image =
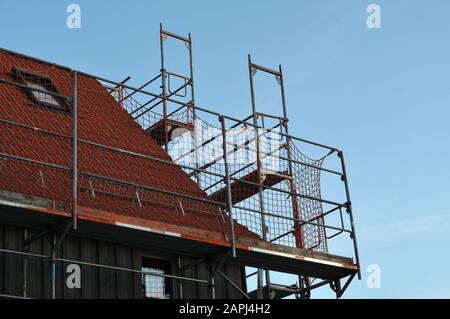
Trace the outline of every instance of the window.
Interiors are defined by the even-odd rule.
[[[171,279],[159,275],[165,275],[170,275],[171,271],[170,270],[170,263],[165,261],[147,258],[142,258],[142,271],[149,272],[153,273],[158,275],[154,275],[142,274],[142,280],[143,294],[144,298],[159,299],[168,299],[172,298]]]
[[[32,101],[38,105],[50,108],[59,110],[68,111],[67,105],[64,99],[51,93],[59,94],[59,93],[48,76],[17,68],[13,68],[13,73],[17,81],[27,86],[24,88],[25,92]]]

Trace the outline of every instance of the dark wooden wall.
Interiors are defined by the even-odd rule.
[[[183,299],[207,299],[211,298],[211,292],[207,285],[199,283],[183,281]],[[243,299],[242,295],[237,290],[227,283],[223,277],[218,274],[214,277],[215,285],[215,295],[217,299]],[[243,271],[240,266],[231,264],[224,264],[221,270],[226,276],[242,289],[243,278],[242,277]],[[186,277],[208,280],[211,272],[211,265],[208,263],[201,263],[185,271]],[[182,265],[188,265],[193,263],[195,259],[187,257],[182,257]]]
[[[142,298],[142,284],[141,275],[128,272],[105,269],[92,266],[81,265],[81,289],[69,289],[66,284],[66,270],[68,263],[58,262],[56,274],[56,298]],[[61,258],[139,270],[141,269],[141,258],[153,253],[136,248],[114,243],[71,236],[67,236],[57,252],[57,256]],[[0,253],[0,294],[23,296],[25,256]],[[48,259],[27,257],[26,288],[28,297],[35,298],[52,298],[52,293],[50,263]],[[26,229],[10,225],[0,224],[0,248],[14,250],[23,251]],[[182,286],[182,294],[185,299],[211,298],[211,291],[206,284],[183,281]],[[216,298],[242,298],[240,294],[220,276],[216,274],[215,281],[215,290]],[[29,250],[30,253],[40,254],[50,256],[53,236],[49,234],[31,243]],[[184,276],[208,280],[211,269],[209,263],[201,263],[187,270]],[[225,264],[222,269],[233,282],[242,287],[242,272],[240,266]],[[172,263],[173,274],[177,275],[177,256],[162,256]],[[180,282],[172,279],[172,288],[174,297],[179,297]],[[195,259],[187,257],[181,257],[182,266],[190,263]],[[27,238],[37,234],[37,230],[27,230]]]
[[[127,272],[104,269],[91,266],[81,265],[81,289],[69,289],[66,284],[66,270],[68,263],[57,262],[56,293],[57,298],[140,298],[142,293],[141,279],[140,275]],[[67,236],[57,253],[60,258],[134,269],[140,269],[140,254],[139,249],[131,247],[89,239]],[[0,253],[0,293],[14,295],[23,295],[24,275],[24,256]],[[27,278],[26,282],[27,288],[27,296],[34,298],[51,298],[51,275],[49,259],[27,257]],[[0,248],[23,251],[25,234],[23,228],[0,224]],[[50,256],[53,238],[50,234],[35,241],[30,245],[29,252]],[[38,231],[27,230],[28,239]]]

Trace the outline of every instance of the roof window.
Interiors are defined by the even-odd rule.
[[[33,72],[17,68],[13,68],[13,73],[16,79],[21,83],[25,85],[24,90],[28,97],[36,104],[41,106],[64,111],[68,111],[67,105],[63,97],[61,97],[58,91],[55,86],[47,75],[40,74]]]

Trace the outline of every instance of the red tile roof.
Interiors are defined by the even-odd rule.
[[[222,232],[229,232],[229,223],[222,220],[218,206],[203,202],[179,198],[153,191],[110,182],[85,176],[80,178],[79,205],[144,219]],[[143,130],[126,111],[122,109],[104,87],[96,79],[83,75],[78,75],[78,83],[79,139],[110,146],[170,161],[168,154],[150,137]],[[79,171],[93,174],[205,199],[207,195],[179,167],[79,142]],[[30,195],[68,202],[71,197],[71,172],[11,159],[0,158],[0,189]],[[0,123],[0,152],[14,155],[38,161],[51,163],[71,168],[72,158],[71,139],[8,124]],[[51,131],[71,137],[72,131],[72,114],[47,109],[34,105],[21,88],[7,83],[0,83],[0,119],[10,121]],[[12,69],[16,67],[48,75],[60,94],[71,97],[72,85],[71,71],[63,67],[52,65],[5,51],[0,50],[0,78],[15,81],[12,76]],[[252,237],[257,236],[242,225],[236,225],[236,234]]]

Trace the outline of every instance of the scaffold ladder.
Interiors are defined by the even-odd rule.
[[[195,106],[194,74],[193,69],[192,41],[191,34],[186,37],[164,30],[163,25],[160,23],[160,45],[161,67],[161,87],[162,91],[161,95],[163,112],[161,120],[155,123],[146,130],[148,134],[154,138],[160,146],[163,146],[167,152],[168,145],[172,140],[174,131],[179,128],[193,131],[195,119],[195,107],[189,108],[189,105]],[[164,42],[169,38],[180,41],[187,47],[189,54],[189,76],[166,70],[165,59],[165,49]],[[180,109],[169,113],[168,108],[168,103],[167,99],[172,96],[187,97],[187,87],[190,87],[190,100],[187,104],[187,120],[182,122],[169,117]],[[183,85],[176,89],[171,88],[171,80],[173,77],[184,81]],[[188,116],[192,111],[192,117]],[[185,90],[182,94],[178,92]]]
[[[285,142],[288,160],[288,170],[285,174],[289,177],[288,179],[291,193],[296,194],[297,192],[295,181],[292,175],[293,173],[291,158],[290,141],[289,137],[288,124],[284,86],[284,79],[281,65],[275,70],[253,63],[250,55],[248,55],[248,65],[252,105],[253,123],[255,127],[258,127],[258,117],[261,116],[263,118],[267,116],[279,119],[286,134],[286,142]],[[280,87],[282,110],[282,117],[258,113],[256,109],[256,103],[254,83],[253,79],[258,71],[273,75]],[[292,210],[294,221],[294,227],[293,232],[295,239],[296,246],[303,249],[304,247],[301,225],[298,221],[300,218],[300,212],[296,196],[290,196],[292,201]],[[277,287],[280,285],[271,284],[270,279],[270,271],[266,269],[266,285],[262,287],[262,271],[258,270],[258,297],[263,297],[265,289],[269,297],[277,297]],[[267,240],[264,216],[265,211],[264,208],[263,187],[260,186],[259,194],[260,198],[261,219],[263,239]],[[261,164],[259,138],[256,142],[257,154],[257,167],[259,172],[261,172]],[[305,278],[299,277],[299,282],[304,282],[308,285],[309,279]],[[262,175],[259,174],[260,185],[263,185]]]

